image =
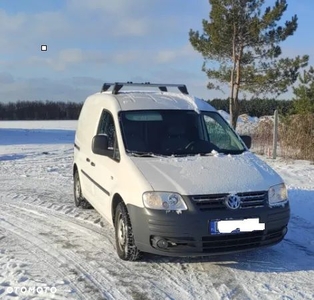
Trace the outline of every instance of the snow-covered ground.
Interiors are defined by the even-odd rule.
[[[314,299],[314,165],[304,161],[265,160],[281,174],[288,184],[292,215],[287,236],[283,242],[272,247],[239,254],[199,258],[171,258],[149,255],[141,262],[125,262],[119,259],[115,252],[113,229],[100,216],[95,210],[84,210],[75,208],[73,203],[71,171],[74,133],[76,122],[57,122],[0,122],[0,299],[7,299],[214,299]]]
[[[0,129],[26,129],[24,130],[32,129],[54,129],[73,130],[71,131],[76,130],[77,122],[76,120],[69,120],[63,121],[65,120],[59,121],[60,120],[56,121],[0,121]]]

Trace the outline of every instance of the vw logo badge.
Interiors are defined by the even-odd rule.
[[[241,200],[239,196],[237,195],[231,195],[227,196],[227,197],[225,201],[225,205],[226,203],[227,208],[232,209],[234,210],[239,208],[241,204]]]

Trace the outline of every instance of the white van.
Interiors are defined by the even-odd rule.
[[[290,210],[286,187],[280,176],[266,164],[249,151],[251,141],[249,136],[239,137],[219,113],[210,105],[204,101],[189,95],[185,85],[139,83],[126,83],[106,83],[100,92],[88,97],[83,106],[79,119],[75,140],[73,169],[75,204],[84,208],[92,206],[115,227],[117,255],[124,260],[137,260],[143,252],[172,256],[200,256],[241,251],[275,244],[281,241],[287,232],[287,226],[290,216]],[[178,93],[168,91],[168,88],[178,88]],[[131,87],[128,91],[122,91],[126,86]]]

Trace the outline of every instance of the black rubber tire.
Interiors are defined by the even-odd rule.
[[[81,207],[84,209],[88,209],[92,208],[92,207],[88,201],[83,197],[81,187],[78,171],[75,171],[73,179],[74,183],[73,185],[74,191],[74,198],[75,206],[77,207]]]
[[[124,203],[120,202],[116,207],[115,216],[115,230],[116,248],[118,256],[123,260],[128,261],[135,261],[140,259],[142,255],[138,249],[135,244],[132,228],[129,215],[126,207]]]

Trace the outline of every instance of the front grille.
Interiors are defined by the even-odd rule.
[[[202,238],[202,242],[203,252],[211,252],[215,253],[224,252],[235,251],[249,249],[261,246],[265,246],[271,244],[281,241],[284,236],[283,228],[275,231],[264,234],[264,231],[257,231],[245,233],[230,234],[226,234],[211,236],[207,236]]]
[[[268,192],[263,191],[261,192],[254,192],[238,193],[238,197],[239,195],[241,199],[241,208],[242,208],[263,207],[265,204],[267,200]]]
[[[196,205],[201,211],[216,210],[223,210],[227,208],[225,204],[226,197],[230,194],[221,194],[199,195],[191,196],[191,198]],[[257,192],[253,192],[238,193],[236,194],[241,198],[241,202],[240,209],[264,207],[267,201],[267,197],[268,193],[265,191],[261,191]]]

